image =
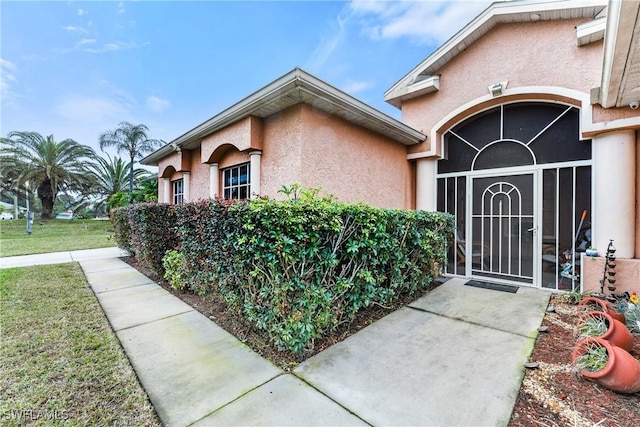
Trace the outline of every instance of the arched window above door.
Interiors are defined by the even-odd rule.
[[[591,140],[581,141],[579,130],[579,112],[576,107],[558,104],[540,103],[517,103],[498,106],[473,116],[455,126],[444,134],[444,158],[438,161],[438,174],[519,166],[591,159]]]

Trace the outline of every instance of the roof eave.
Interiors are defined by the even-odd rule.
[[[141,160],[142,164],[153,166],[157,166],[160,159],[175,151],[175,147],[183,147],[233,123],[255,114],[263,107],[277,105],[277,101],[297,91],[297,103],[304,102],[304,93],[327,104],[347,112],[354,117],[362,118],[360,125],[367,126],[361,122],[371,123],[371,130],[380,131],[396,141],[405,145],[418,144],[426,139],[426,135],[362,102],[298,68],[295,69],[196,127],[185,133]],[[277,108],[285,109],[294,104],[285,104],[281,106],[275,106],[276,110],[271,109],[271,113],[278,112]],[[333,114],[335,111],[326,111]]]

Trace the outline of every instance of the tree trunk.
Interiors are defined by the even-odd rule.
[[[135,158],[132,154],[129,170],[129,204],[133,203],[133,193],[134,173],[134,162]]]
[[[38,198],[41,200],[42,208],[41,219],[50,219],[52,215],[55,197],[53,193],[51,185],[51,182],[47,177],[40,185],[37,190]]]

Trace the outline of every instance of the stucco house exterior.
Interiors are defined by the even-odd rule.
[[[494,3],[385,92],[385,100],[403,111],[399,122],[302,70],[297,68],[146,157],[142,163],[159,167],[159,202],[177,203],[211,197],[240,198],[262,195],[276,197],[282,185],[316,186],[346,202],[362,201],[382,207],[447,211],[456,217],[456,240],[445,268],[447,274],[556,290],[582,285],[584,291],[599,290],[605,259],[584,256],[587,245],[604,254],[611,239],[616,249],[617,292],[640,288],[640,165],[640,1],[543,1],[523,0]]]

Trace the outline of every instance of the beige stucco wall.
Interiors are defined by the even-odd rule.
[[[265,119],[263,123],[263,148],[261,162],[261,195],[277,198],[285,197],[277,192],[284,185],[288,186],[295,183],[300,183],[301,178],[302,128],[301,106],[297,105]]]
[[[640,292],[640,260],[636,259],[621,259],[617,258],[615,262],[616,265],[615,270],[616,287],[615,292],[617,294],[627,291],[629,292],[633,291]],[[583,268],[582,272],[583,276],[582,290],[587,293],[596,292],[600,292],[600,281],[603,278],[605,257],[589,257],[583,256],[582,263]],[[610,291],[605,287],[605,293],[609,295]],[[605,253],[605,249],[601,253]]]
[[[322,187],[322,194],[332,194],[341,201],[349,203],[364,202],[373,206],[404,209],[412,208],[411,165],[406,159],[406,147],[387,138],[351,124],[341,119],[317,110],[308,105],[303,105],[301,110],[302,122],[301,178],[300,183],[306,187]]]
[[[503,24],[497,26],[470,46],[440,70],[440,90],[431,94],[405,101],[402,108],[403,122],[429,135],[432,128],[446,116],[461,106],[489,94],[488,87],[498,82],[508,81],[507,89],[522,87],[539,87],[542,93],[544,87],[559,87],[577,90],[588,96],[591,89],[600,85],[603,42],[597,42],[581,47],[577,47],[575,26],[586,21],[582,20],[564,20],[560,21],[542,21],[531,23]],[[410,153],[429,151],[433,142],[429,139],[425,143],[411,148]],[[499,97],[480,108],[504,102],[505,98]],[[538,98],[538,96],[520,95],[509,100]],[[469,110],[463,116],[468,116],[475,111]]]
[[[175,171],[179,171],[186,170],[182,168],[183,164],[182,159],[185,153],[179,152],[175,152],[170,155],[160,160],[158,165],[159,177],[170,178]]]
[[[305,187],[322,187],[322,194],[331,194],[345,202],[364,202],[376,206],[398,208],[413,208],[412,164],[406,160],[406,150],[405,146],[340,119],[315,110],[310,105],[300,104],[262,120],[258,126],[255,117],[250,127],[246,122],[241,122],[228,131],[218,131],[214,136],[203,138],[203,146],[216,147],[203,149],[203,158],[209,154],[209,161],[215,160],[221,169],[250,161],[249,154],[258,145],[244,142],[238,138],[261,137],[261,195],[280,199],[287,197],[278,192],[283,187],[297,183]],[[200,182],[202,173],[208,173],[208,169],[197,172],[192,168],[192,180]],[[259,129],[259,135],[249,136],[248,127]],[[237,146],[245,150],[238,152]],[[195,198],[195,187],[191,193]]]
[[[234,123],[203,138],[201,142],[202,154],[203,161],[207,163],[219,162],[221,157],[226,154],[225,146],[231,146],[240,151],[244,151],[249,149],[262,150],[262,119],[255,117],[248,117],[238,122]]]
[[[201,199],[205,199],[209,197],[209,168],[208,164],[203,164],[201,161],[201,152],[200,147],[191,151],[190,178],[190,201],[195,201]]]

